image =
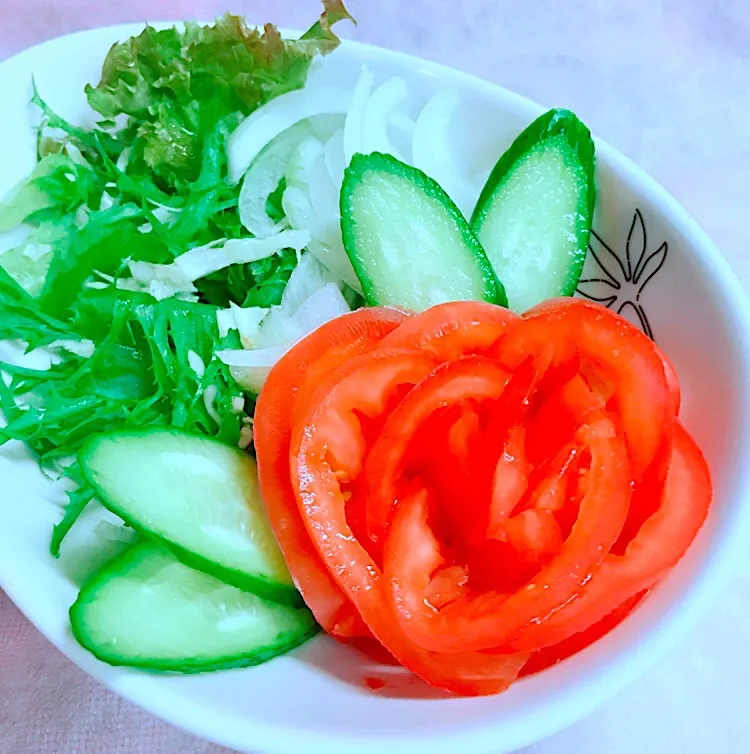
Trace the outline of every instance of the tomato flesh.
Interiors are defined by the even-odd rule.
[[[369,631],[348,597],[336,584],[307,534],[296,500],[289,476],[289,454],[294,412],[298,405],[307,405],[307,395],[317,384],[321,375],[329,372],[331,366],[366,352],[376,346],[382,338],[407,319],[406,314],[390,309],[364,309],[323,325],[289,351],[272,369],[257,402],[253,429],[261,491],[271,523],[288,566],[303,597],[322,627],[334,636],[367,636]],[[320,368],[314,367],[324,360]]]
[[[377,641],[386,653],[431,684],[455,693],[477,695],[502,692],[522,673],[536,672],[586,647],[624,619],[685,553],[706,519],[712,496],[709,470],[697,445],[679,422],[680,386],[675,369],[654,343],[624,319],[595,303],[569,299],[548,301],[521,316],[482,302],[451,302],[413,316],[385,309],[363,310],[327,324],[300,343],[272,371],[256,408],[256,440],[261,486],[272,523],[296,583],[322,626],[337,638],[370,647]]]

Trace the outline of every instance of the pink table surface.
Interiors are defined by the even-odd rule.
[[[745,286],[750,286],[747,217],[750,201],[750,4],[745,0],[569,0],[461,0],[350,0],[349,7],[361,24],[341,31],[345,36],[434,59],[482,76],[551,106],[560,104],[575,110],[596,132],[645,168],[683,202],[724,251]],[[722,754],[748,750],[750,718],[745,707],[750,670],[746,641],[750,622],[750,555],[747,563],[710,615],[656,668],[593,715],[555,738],[527,749],[527,754]],[[226,751],[178,731],[128,704],[90,680],[45,641],[0,591],[0,754],[121,754],[137,752],[210,753]],[[83,28],[149,19],[211,18],[229,8],[259,22],[269,20],[290,28],[304,28],[319,10],[315,0],[237,2],[233,0],[151,0],[0,0],[0,60],[42,40]]]

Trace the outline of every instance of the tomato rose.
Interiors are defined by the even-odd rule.
[[[674,367],[654,343],[624,319],[599,305],[571,299],[548,301],[521,316],[481,301],[445,303],[413,317],[384,308],[364,310],[329,322],[292,349],[271,372],[258,404],[255,427],[261,486],[276,534],[303,596],[323,627],[338,638],[373,636],[398,661],[435,686],[466,695],[503,691],[520,673],[537,671],[585,647],[618,623],[684,554],[705,520],[711,499],[710,473],[697,445],[677,419],[681,388]]]

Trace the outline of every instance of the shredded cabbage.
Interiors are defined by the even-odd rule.
[[[247,351],[222,351],[217,354],[222,361],[229,366],[230,374],[239,385],[252,393],[259,394],[272,367],[286,352],[294,343],[293,341],[283,345]],[[231,365],[234,360],[243,362],[236,365]]]
[[[59,339],[49,344],[47,348],[52,351],[56,351],[63,350],[83,358],[90,358],[93,354],[95,350],[95,344],[90,340]]]
[[[270,308],[258,307],[240,307],[230,301],[230,306],[225,309],[219,309],[216,313],[217,323],[220,337],[225,338],[231,330],[237,330],[243,347],[248,348],[254,347],[261,322],[268,313]]]
[[[297,341],[327,321],[350,311],[349,306],[335,283],[329,282],[316,290],[292,312],[292,299],[288,299],[285,310],[284,304],[273,308],[263,320],[259,329],[256,343],[259,347],[251,349],[227,349],[216,352],[217,357],[225,364],[231,367],[230,371],[235,380],[243,387],[256,393],[259,392],[271,368]]]
[[[304,336],[305,329],[296,322],[292,313],[284,310],[280,305],[272,308],[262,322],[255,339],[255,347],[263,349],[288,342],[293,342]]]
[[[234,264],[246,264],[270,257],[284,249],[289,248],[299,252],[309,243],[309,232],[288,230],[264,239],[249,238],[235,239],[225,239],[191,249],[178,257],[171,264],[157,264],[139,261],[129,263],[131,275],[138,289],[151,293],[157,299],[166,298],[181,293],[189,293],[195,291],[193,282]]]

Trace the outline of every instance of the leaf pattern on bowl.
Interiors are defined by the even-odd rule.
[[[646,226],[641,211],[636,208],[623,252],[617,253],[592,229],[588,252],[601,273],[579,280],[577,291],[579,295],[613,309],[632,320],[636,319],[645,333],[653,339],[653,331],[641,301],[641,297],[646,287],[667,261],[668,245],[666,241],[653,251],[649,251]]]

